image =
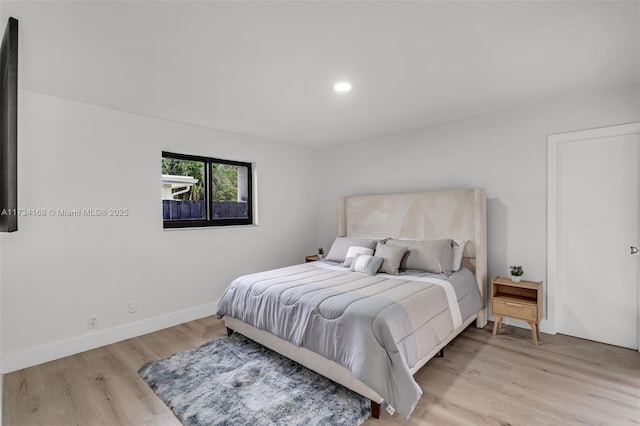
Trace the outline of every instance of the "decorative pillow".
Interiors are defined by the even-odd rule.
[[[469,240],[456,239],[452,241],[453,252],[453,256],[452,271],[459,271],[461,267],[461,264],[465,247]]]
[[[404,256],[407,251],[407,247],[392,246],[378,242],[374,256],[385,258],[380,269],[383,272],[394,275],[398,275],[401,262]]]
[[[376,275],[382,264],[385,259],[378,257],[359,253],[355,255],[355,256],[351,265],[351,271],[364,273],[371,276]]]
[[[346,267],[350,267],[354,259],[357,254],[372,255],[374,254],[374,250],[372,248],[357,246],[351,246],[347,251],[345,261],[342,266]]]
[[[447,274],[451,273],[453,261],[453,255],[452,240],[450,239],[424,241],[410,240],[401,240],[389,239],[385,245],[396,247],[401,246],[408,247],[408,253],[401,263],[401,269],[409,269],[418,270],[436,273],[443,273]]]
[[[358,239],[343,237],[337,237],[331,247],[324,260],[332,261],[337,262],[344,263],[348,249],[353,246],[367,247],[371,249],[375,248],[376,244],[376,240],[366,239]]]

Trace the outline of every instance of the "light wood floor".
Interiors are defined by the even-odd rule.
[[[539,347],[533,348],[529,330],[507,327],[497,336],[492,336],[490,323],[485,329],[468,328],[445,349],[445,358],[435,358],[415,375],[425,393],[409,421],[383,412],[379,420],[369,419],[364,424],[368,426],[393,424],[404,425],[461,425],[465,424],[522,425],[548,425],[593,424],[615,425],[640,424],[640,356],[638,352],[560,335],[543,335]],[[3,402],[3,422],[4,426],[27,425],[177,425],[181,424],[136,373],[143,363],[168,356],[175,352],[189,349],[226,334],[222,321],[210,317],[9,374],[4,377]]]

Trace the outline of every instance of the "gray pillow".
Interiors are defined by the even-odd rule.
[[[383,258],[364,254],[356,254],[351,264],[351,271],[365,273],[371,276],[376,275],[382,264],[384,260]]]
[[[412,240],[401,240],[389,239],[385,244],[395,247],[401,246],[408,247],[408,253],[402,261],[400,268],[418,270],[436,273],[443,273],[448,274],[452,272],[453,256],[452,240],[448,239],[424,241]]]
[[[378,242],[374,256],[385,258],[380,269],[383,272],[394,275],[398,275],[401,262],[408,248],[406,247],[392,246]]]
[[[352,246],[356,246],[365,247],[373,249],[376,245],[376,241],[371,239],[357,239],[345,237],[337,237],[331,247],[324,260],[332,261],[337,262],[344,263],[348,249]]]

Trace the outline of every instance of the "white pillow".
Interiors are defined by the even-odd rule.
[[[364,273],[371,276],[376,275],[382,264],[384,260],[383,258],[369,255],[356,254],[351,266],[351,271],[357,272]]]
[[[343,267],[350,267],[354,258],[358,254],[369,255],[373,255],[374,251],[373,249],[367,247],[355,246],[351,246],[347,251],[344,264],[343,262]]]
[[[452,241],[453,255],[453,260],[452,271],[459,271],[461,267],[461,264],[465,247],[469,240],[456,239]]]

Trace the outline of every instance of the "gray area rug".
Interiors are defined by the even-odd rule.
[[[140,368],[139,374],[185,425],[193,426],[216,425],[250,425],[254,426],[271,425],[359,425],[370,416],[370,404],[369,400],[262,346],[235,332],[231,337],[218,339],[193,350],[174,354],[168,358],[147,363]]]

